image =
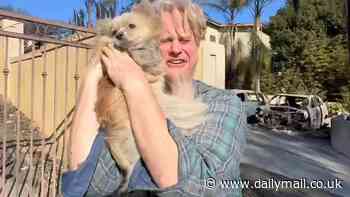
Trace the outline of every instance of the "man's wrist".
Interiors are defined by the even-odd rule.
[[[97,81],[103,77],[102,67],[101,63],[95,62],[97,63],[90,63],[92,64],[87,67],[86,76],[86,78],[89,78],[89,80]]]
[[[97,69],[88,68],[87,72],[86,73],[85,79],[84,79],[86,83],[93,84],[97,84],[98,82],[102,77],[103,76],[99,76]]]
[[[146,89],[148,84],[147,80],[143,77],[136,80],[129,79],[131,80],[125,80],[124,83],[121,83],[121,89],[122,89],[124,93],[133,92],[138,92],[142,91]]]

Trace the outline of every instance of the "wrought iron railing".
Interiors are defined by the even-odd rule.
[[[91,41],[95,34],[93,30],[68,24],[53,22],[0,10],[0,68],[3,73],[0,77],[0,135],[1,139],[0,146],[0,192],[1,196],[55,196],[60,195],[60,178],[67,165],[67,147],[69,136],[69,132],[73,111],[78,94],[79,81],[81,74],[86,66],[90,55]]]

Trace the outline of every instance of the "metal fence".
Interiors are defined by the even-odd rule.
[[[0,76],[0,165],[0,196],[60,196],[60,179],[67,166],[67,146],[69,138],[69,131],[78,90],[80,78],[88,62],[90,47],[89,43],[95,35],[93,31],[77,26],[48,21],[0,10],[0,68],[2,72]]]

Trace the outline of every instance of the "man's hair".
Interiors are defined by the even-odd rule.
[[[154,7],[157,11],[158,13],[162,13],[164,11],[170,11],[174,9],[178,9],[183,14],[184,18],[184,20],[187,20],[190,27],[194,34],[195,42],[196,40],[197,45],[199,45],[200,41],[204,39],[205,37],[206,30],[207,24],[207,19],[202,10],[200,6],[194,3],[190,0],[153,0],[152,3]],[[186,22],[182,23],[186,25]]]

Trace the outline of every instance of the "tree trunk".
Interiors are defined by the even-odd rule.
[[[234,48],[235,32],[234,25],[228,27],[227,28],[224,33],[224,37],[225,53],[225,71],[226,75],[225,86],[226,89],[230,89],[233,88],[233,81],[237,74],[236,71],[236,66],[234,58],[235,54],[234,53]]]
[[[94,0],[87,0],[87,19],[88,17],[87,21],[88,19],[87,24],[88,28],[93,28],[93,19],[92,21],[93,13],[93,8]]]
[[[346,0],[345,3],[346,1],[346,5],[347,21],[347,33],[348,37],[347,35],[348,39],[348,51],[349,51],[348,55],[349,61],[349,66],[350,64],[350,18],[349,20],[350,14],[350,0]]]
[[[261,31],[261,17],[260,16],[256,16],[255,21],[254,27],[256,31],[256,32]]]
[[[255,76],[255,80],[252,81],[255,81],[255,89],[258,93],[259,92],[261,91],[260,86],[261,73],[262,67],[260,59],[261,51],[258,51],[262,49],[255,49],[257,54],[256,55],[254,62],[255,60],[255,67],[256,71]],[[255,21],[254,27],[256,32],[256,36],[259,37],[259,31],[261,31],[261,20],[260,16],[256,16]],[[255,47],[259,47],[256,43],[255,46]]]
[[[261,92],[261,69],[262,71],[261,66],[258,62],[257,66],[255,81],[256,82],[255,87],[256,92]]]
[[[292,1],[294,9],[297,14],[299,13],[300,4],[300,0],[294,0]]]

